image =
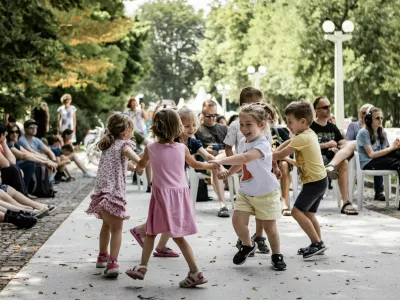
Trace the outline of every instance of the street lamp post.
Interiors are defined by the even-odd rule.
[[[257,73],[256,70],[254,66],[249,66],[247,69],[249,76],[252,80],[253,82],[253,86],[258,89],[259,89],[260,81],[260,79],[266,75],[266,67],[262,66],[259,66],[258,69]]]
[[[226,95],[231,89],[230,85],[228,84],[223,84],[225,85],[220,84],[217,86],[217,90],[220,95],[221,93],[222,99],[222,107],[225,113],[227,112]]]
[[[351,39],[352,37],[350,33],[354,30],[354,24],[348,20],[343,22],[342,27],[343,32],[340,30],[335,32],[335,25],[332,21],[328,20],[323,23],[322,28],[326,34],[324,38],[334,43],[335,43],[335,91],[334,95],[335,111],[335,116],[337,124],[339,128],[344,128],[344,99],[343,76],[343,64],[342,43]]]

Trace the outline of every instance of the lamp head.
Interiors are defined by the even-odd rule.
[[[223,88],[222,84],[218,84],[217,86],[217,90],[220,91],[224,90],[223,89]]]
[[[254,66],[250,66],[247,68],[247,72],[250,74],[256,73],[255,72],[255,67]]]
[[[335,28],[335,26],[333,22],[329,20],[326,20],[322,25],[323,31],[326,33],[330,33],[334,32]]]
[[[226,91],[230,91],[231,90],[231,86],[229,84],[225,84],[224,87],[224,88]]]
[[[354,24],[349,20],[345,20],[347,21],[344,21],[342,25],[342,29],[345,33],[349,33],[353,32],[354,28]]]
[[[258,68],[258,72],[262,74],[265,74],[266,72],[266,67],[264,66],[259,66]]]

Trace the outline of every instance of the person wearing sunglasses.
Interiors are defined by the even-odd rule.
[[[383,127],[383,119],[382,110],[376,107],[372,107],[367,112],[364,119],[364,126],[358,133],[356,138],[357,144],[357,149],[359,156],[361,169],[372,170],[396,170],[400,177],[400,142],[397,138],[392,145],[389,145],[387,137]]]
[[[203,122],[198,129],[195,135],[196,139],[200,140],[204,148],[207,152],[215,157],[225,155],[224,146],[224,140],[227,134],[228,129],[227,126],[220,124],[216,122],[218,116],[216,103],[211,99],[203,102],[202,111]],[[223,180],[218,179],[218,172],[212,170],[212,179],[214,191],[217,195],[220,205],[220,209],[218,213],[218,217],[228,218],[230,216],[228,209],[225,204],[224,191],[224,184]]]
[[[358,213],[349,200],[348,191],[348,159],[353,156],[355,148],[355,143],[347,142],[343,137],[337,126],[328,122],[331,116],[331,106],[329,101],[327,98],[320,96],[314,101],[313,106],[315,111],[316,117],[310,127],[317,135],[321,150],[321,153],[323,160],[329,179],[334,180],[338,180],[339,187],[343,202],[341,213],[349,215],[358,215]]]
[[[364,126],[365,125],[364,118],[367,112],[374,105],[370,104],[364,104],[360,109],[358,115],[358,121],[350,123],[346,133],[345,139],[349,141],[355,141],[358,133]],[[375,191],[374,200],[381,201],[385,201],[386,199],[384,193],[383,194],[384,189],[383,176],[374,176],[374,189]]]

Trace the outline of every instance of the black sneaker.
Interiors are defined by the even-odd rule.
[[[21,214],[15,214],[15,213],[8,210],[7,210],[4,216],[4,222],[13,224],[19,228],[28,229],[32,227],[37,223],[37,219],[35,217],[25,216]]]
[[[249,246],[243,245],[239,251],[236,254],[233,259],[233,263],[237,265],[240,265],[244,263],[249,255],[254,252],[257,246],[254,242],[252,246]]]
[[[227,207],[225,205],[223,208],[222,206],[218,213],[218,217],[225,218],[231,217],[230,216],[230,215]]]
[[[299,248],[297,253],[298,255],[302,255],[306,252],[309,247],[308,245],[307,247],[301,248]],[[321,252],[316,255],[324,255],[324,252]]]
[[[149,184],[146,191],[146,193],[151,193],[151,187]]]
[[[323,247],[323,243],[322,241],[318,243],[313,243],[307,248],[303,254],[303,257],[304,259],[309,258],[313,256],[323,252],[327,250],[328,249],[327,247]]]
[[[243,245],[241,240],[239,238],[237,241],[236,247],[239,251]],[[251,253],[250,253],[248,257],[254,257],[255,255],[255,251]]]
[[[275,270],[281,271],[286,270],[286,263],[284,262],[283,255],[281,254],[272,254],[271,259],[271,263],[273,267],[274,271]]]
[[[252,236],[252,240],[257,243],[257,247],[260,252],[264,254],[266,254],[270,253],[270,249],[268,247],[266,243],[266,238],[264,237],[260,237],[255,234]]]
[[[382,193],[375,193],[374,200],[381,201],[385,201],[386,199],[385,200],[385,195]]]

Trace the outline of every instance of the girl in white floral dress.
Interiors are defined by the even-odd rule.
[[[121,113],[114,113],[109,118],[107,124],[107,133],[101,140],[98,145],[99,149],[102,151],[95,185],[94,192],[91,196],[92,201],[85,213],[94,215],[98,218],[103,220],[102,228],[100,232],[99,241],[100,248],[96,266],[98,268],[106,268],[103,274],[105,277],[114,278],[119,275],[117,260],[121,244],[123,220],[130,219],[126,212],[125,187],[125,175],[127,168],[128,158],[137,164],[140,158],[134,153],[135,145],[130,139],[134,128],[132,119],[128,116]],[[110,254],[108,254],[108,248],[110,244]]]

